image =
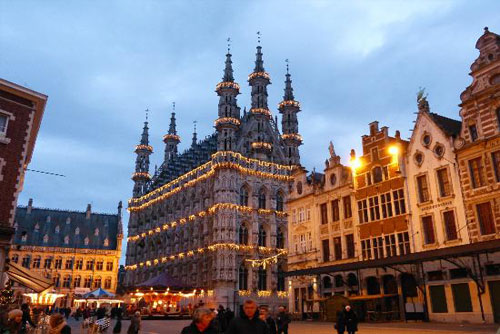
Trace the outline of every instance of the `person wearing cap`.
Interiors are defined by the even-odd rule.
[[[66,322],[64,318],[64,315],[59,313],[55,313],[50,316],[49,323],[49,334],[71,334],[71,328]]]
[[[345,332],[346,330],[348,334],[355,334],[356,331],[358,331],[358,321],[356,313],[353,311],[350,305],[346,305],[344,310],[341,316],[341,322],[342,326],[345,326]],[[336,329],[339,330],[339,328]]]

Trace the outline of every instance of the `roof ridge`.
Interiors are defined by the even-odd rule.
[[[33,207],[32,205],[32,210],[45,210],[58,212],[75,213],[82,214],[86,214],[86,211],[68,210],[62,209],[58,209],[43,207]],[[92,210],[91,214],[94,215],[101,215],[114,216],[118,216],[118,214],[94,212]],[[18,205],[17,208],[20,209],[26,209],[29,207],[25,205]]]

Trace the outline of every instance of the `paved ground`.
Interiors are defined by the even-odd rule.
[[[499,326],[493,325],[467,325],[451,324],[429,323],[382,323],[380,324],[360,324],[358,334],[442,334],[460,334],[464,333],[487,334],[495,334]],[[143,320],[141,334],[179,334],[182,328],[191,322],[187,320]],[[298,321],[292,323],[289,330],[289,334],[335,334],[333,324],[322,322],[306,322]],[[88,334],[88,331],[81,329],[78,322],[71,320],[69,322],[72,328],[72,334]],[[122,333],[126,334],[129,323],[129,321],[122,321]],[[112,326],[106,333],[112,334]],[[112,325],[115,325],[113,320]]]

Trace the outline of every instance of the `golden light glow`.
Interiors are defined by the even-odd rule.
[[[254,142],[251,144],[252,148],[257,149],[262,149],[262,148],[267,150],[271,150],[272,149],[272,145],[271,143],[261,142]]]
[[[250,80],[256,77],[263,77],[267,79],[270,79],[270,77],[268,73],[266,72],[254,72],[249,75],[248,80]]]
[[[239,290],[238,293],[238,295],[243,297],[247,297],[251,295],[251,291],[249,290]]]
[[[201,254],[207,251],[214,252],[218,250],[224,249],[247,252],[257,252],[263,254],[270,254],[275,252],[279,252],[277,254],[268,258],[256,260],[246,260],[252,263],[252,267],[264,266],[277,262],[277,257],[288,253],[285,249],[247,245],[243,245],[231,243],[217,243],[204,248],[199,248],[195,250],[191,250],[186,253],[182,252],[171,256],[169,258],[165,257],[155,259],[146,261],[146,265],[143,261],[142,263],[125,266],[125,270],[135,270],[139,267],[148,266],[157,266],[158,264],[185,258],[194,256],[197,254]]]
[[[396,146],[391,146],[388,148],[388,152],[392,155],[398,155],[399,153],[399,148]]]
[[[129,200],[129,212],[139,211],[165,199],[214,175],[217,169],[233,169],[243,174],[252,175],[264,178],[276,179],[286,181],[292,181],[291,172],[295,167],[273,163],[245,157],[239,153],[228,151],[220,151],[213,154],[210,161],[198,167],[170,182],[138,198],[133,198]]]
[[[138,145],[135,147],[136,151],[141,150],[146,150],[152,152],[153,150],[152,146],[146,145],[141,145],[143,144],[139,145]]]
[[[350,160],[350,164],[353,170],[355,171],[361,167],[362,165],[360,158],[356,157]]]
[[[259,214],[266,215],[270,215],[274,214],[278,217],[286,217],[286,212],[267,209],[255,209],[247,206],[243,206],[231,203],[218,203],[205,210],[192,215],[188,216],[188,218],[180,218],[178,222],[182,225],[189,221],[191,222],[209,215],[212,215],[221,210],[236,210],[240,212],[247,213],[251,213],[256,210]],[[177,225],[177,221],[173,221],[164,224],[160,227],[153,228],[140,234],[133,236],[128,237],[126,241],[136,241],[143,238],[156,234],[161,233],[162,230],[167,230],[171,227],[175,227]]]
[[[258,297],[267,297],[271,296],[272,291],[268,290],[259,290],[257,293]]]
[[[300,103],[298,101],[290,100],[285,100],[281,102],[280,102],[278,106],[279,109],[283,109],[281,108],[288,106],[300,107]]]
[[[163,136],[163,141],[165,142],[169,140],[172,140],[180,142],[180,136],[173,134],[167,134]]]
[[[219,124],[230,123],[234,125],[239,126],[241,122],[237,119],[232,117],[225,117],[221,118],[218,118],[214,123],[215,126],[217,127]]]
[[[234,82],[220,82],[216,87],[216,91],[217,91],[222,88],[232,88],[238,90],[240,89],[240,85]]]
[[[273,116],[272,115],[271,113],[268,109],[260,108],[251,108],[250,111],[252,113],[258,114],[262,114],[268,116],[269,118]]]
[[[35,305],[52,305],[55,303],[56,299],[65,296],[65,294],[49,293],[51,292],[47,293],[40,293],[42,294],[34,293],[24,293],[23,295],[30,298],[31,303]]]
[[[288,292],[286,291],[277,291],[277,296],[280,298],[287,298],[288,296]]]
[[[284,134],[281,136],[283,140],[291,139],[296,140],[302,142],[303,140],[302,136],[298,134]]]

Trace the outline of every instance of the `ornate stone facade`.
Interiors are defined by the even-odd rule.
[[[49,209],[33,207],[31,198],[27,206],[21,206],[17,208],[14,226],[16,230],[13,243],[13,248],[9,254],[11,261],[15,262],[44,276],[53,280],[55,291],[68,295],[57,302],[59,306],[72,306],[72,301],[75,295],[84,293],[100,287],[114,293],[117,287],[119,262],[121,254],[121,245],[123,237],[121,215],[122,206],[120,201],[117,214],[110,214],[92,213],[90,203],[86,211],[82,212]],[[25,292],[24,288],[20,286],[14,288],[19,293]]]
[[[300,163],[298,147],[301,143],[296,115],[300,110],[298,101],[293,100],[290,76],[287,72],[284,99],[279,108],[284,115],[283,135],[279,132],[277,120],[273,119],[267,103],[267,87],[271,80],[263,66],[261,47],[258,45],[254,70],[248,80],[251,87],[251,109],[241,115],[237,100],[240,87],[234,80],[230,52],[226,56],[223,80],[216,87],[219,102],[214,134],[199,142],[194,138],[190,148],[180,155],[177,148],[181,139],[176,130],[175,117],[173,112],[168,133],[164,136],[165,148],[165,160],[151,178],[149,174],[149,156],[152,150],[148,140],[148,124],[145,124],[140,144],[136,147],[137,159],[133,179],[135,183],[133,197],[129,202],[130,219],[128,226],[128,237],[126,264],[126,285],[133,286],[165,271],[188,286],[210,290],[212,298],[216,303],[235,308],[242,297],[253,296],[270,305],[287,303],[280,298],[286,296],[283,273],[286,269],[286,258],[282,252],[286,248],[287,220],[284,207],[293,169]],[[277,262],[264,266],[253,266],[250,260],[265,259],[279,254]]]

